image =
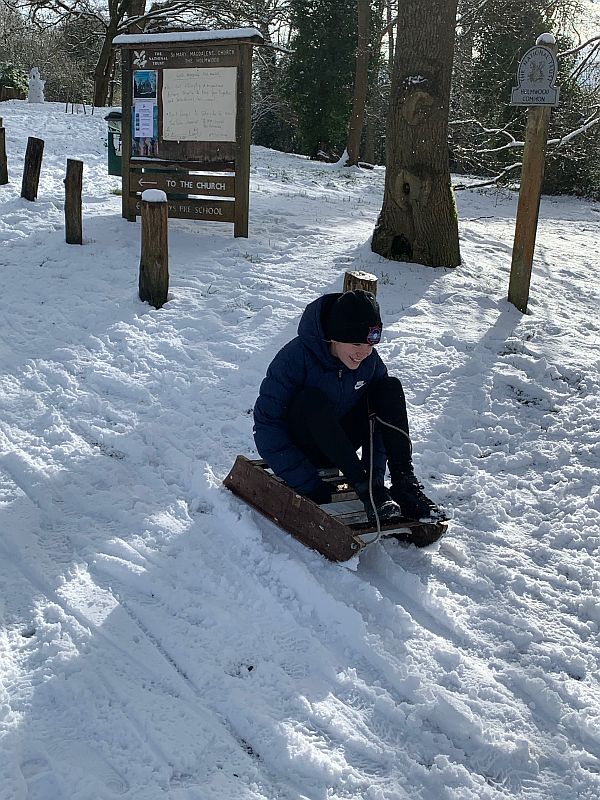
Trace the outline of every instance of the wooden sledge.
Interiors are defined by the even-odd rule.
[[[347,561],[357,554],[376,538],[377,526],[367,521],[366,515],[359,502],[354,502],[355,508],[351,508],[351,501],[357,501],[356,495],[336,470],[323,470],[320,474],[323,479],[334,484],[335,491],[331,503],[323,507],[298,494],[280,479],[273,475],[263,460],[253,460],[239,454],[233,467],[223,482],[226,487],[266,517],[307,546],[319,552],[331,561],[340,562]],[[389,536],[423,547],[433,543],[445,533],[447,528],[447,522],[426,524],[411,520],[398,520],[381,526],[381,536]]]

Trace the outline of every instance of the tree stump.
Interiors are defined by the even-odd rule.
[[[139,275],[139,296],[142,301],[146,301],[159,310],[168,300],[169,273],[168,268],[168,206],[166,194],[159,190],[147,190],[142,193],[141,208],[141,253]]]
[[[361,271],[349,271],[345,273],[343,287],[343,292],[358,290],[362,290],[370,292],[376,296],[377,292],[377,278],[374,274]]]
[[[30,201],[35,201],[37,195],[43,154],[44,146],[44,141],[33,137],[29,137],[27,145],[22,183],[21,197]]]
[[[67,170],[64,182],[65,188],[65,204],[64,208],[65,216],[65,229],[66,243],[71,244],[82,244],[82,184],[83,162],[79,160],[67,159]]]
[[[0,185],[8,184],[9,180],[8,179],[7,160],[5,140],[5,131],[2,118],[0,116]]]

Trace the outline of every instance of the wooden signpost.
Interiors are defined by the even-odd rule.
[[[2,118],[0,116],[0,185],[6,185],[9,181],[8,177],[7,160],[5,138],[5,131]]]
[[[557,68],[555,38],[550,34],[544,34],[536,41],[536,46],[529,49],[521,60],[517,74],[518,84],[512,91],[511,105],[527,106],[528,110],[522,168],[508,296],[508,300],[524,313],[527,309],[536,236],[551,108],[558,104],[559,90],[554,85]]]
[[[242,29],[156,34],[130,34],[117,36],[113,41],[122,48],[123,101],[122,134],[123,183],[122,216],[132,222],[141,214],[141,192],[147,189],[162,190],[167,196],[169,217],[234,223],[234,236],[248,236],[251,119],[250,115],[252,46],[264,42],[260,32],[253,28]]]

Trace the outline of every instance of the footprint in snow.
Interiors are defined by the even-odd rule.
[[[48,748],[52,756],[62,763],[70,771],[75,768],[104,787],[114,795],[122,795],[128,791],[129,785],[123,776],[114,768],[91,746],[82,741],[68,741],[63,740],[52,744]]]
[[[26,800],[67,800],[61,789],[56,776],[50,763],[44,755],[39,754],[23,761],[20,765],[20,770],[26,785],[27,791],[25,796]]]

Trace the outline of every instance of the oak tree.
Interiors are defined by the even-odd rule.
[[[457,266],[460,262],[457,216],[450,176],[448,146],[448,119],[457,4],[457,0],[406,0],[402,5],[395,47],[395,56],[390,93],[387,130],[386,177],[383,204],[372,239],[372,250],[388,258],[402,261],[417,262],[431,266]]]

